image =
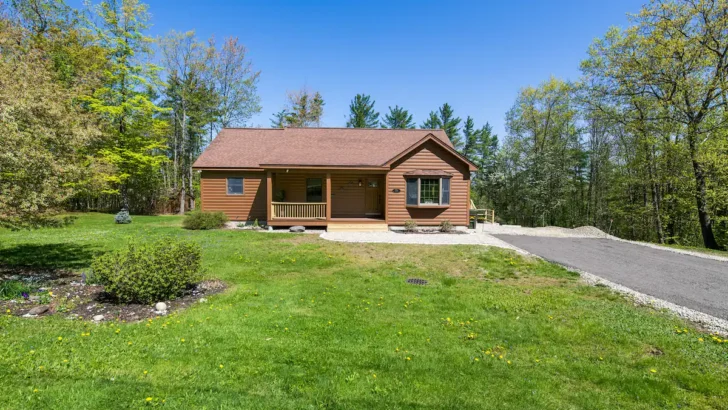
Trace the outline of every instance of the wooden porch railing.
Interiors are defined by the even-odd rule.
[[[279,218],[296,219],[326,219],[326,202],[317,203],[307,202],[302,203],[294,202],[271,202],[272,216],[273,219]]]

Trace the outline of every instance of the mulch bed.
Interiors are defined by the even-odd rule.
[[[0,300],[0,314],[8,314],[27,317],[28,312],[35,307],[48,306],[48,311],[30,318],[52,315],[62,315],[69,319],[92,320],[95,315],[104,315],[103,321],[115,320],[136,321],[155,317],[160,315],[152,305],[118,303],[105,293],[103,285],[96,285],[84,284],[81,276],[70,273],[59,275],[55,271],[52,276],[39,272],[34,272],[32,276],[35,283],[39,285],[38,292],[33,293],[27,298],[19,298],[11,300]],[[184,309],[207,296],[221,292],[225,289],[224,282],[217,280],[208,280],[200,283],[180,297],[169,301],[164,301],[167,306],[166,314]],[[0,271],[0,280],[21,277],[28,279],[29,271],[22,274],[4,275]]]
[[[431,234],[436,235],[434,234],[447,235],[454,235],[466,234],[468,233],[463,231],[457,230],[453,230],[449,232],[443,232],[438,229],[422,229],[420,230],[411,231],[401,230],[394,230],[395,233],[406,234]]]

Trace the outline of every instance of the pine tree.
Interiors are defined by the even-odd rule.
[[[436,112],[432,111],[431,111],[427,120],[421,124],[420,128],[423,129],[431,129],[433,130],[442,128],[442,124]]]
[[[398,106],[393,107],[395,108],[389,107],[389,112],[384,116],[384,120],[380,123],[382,128],[400,129],[411,129],[415,128],[412,115],[405,109]]]
[[[346,126],[353,128],[376,128],[378,124],[379,113],[374,110],[375,101],[371,101],[371,97],[369,95],[357,94],[350,104],[349,108],[350,110],[350,114]]]
[[[438,109],[439,123],[455,147],[459,149],[462,144],[459,134],[459,125],[461,121],[460,117],[455,117],[452,107],[447,102]]]
[[[462,153],[468,158],[472,160],[474,158],[475,154],[476,147],[479,134],[475,129],[474,121],[469,115],[466,119],[465,124],[463,128],[463,133],[465,142]]]

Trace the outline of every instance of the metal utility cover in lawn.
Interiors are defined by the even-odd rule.
[[[410,284],[420,285],[424,285],[428,284],[428,281],[424,279],[418,278],[409,278],[405,281]]]

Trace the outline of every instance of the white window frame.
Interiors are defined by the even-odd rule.
[[[226,194],[232,196],[237,196],[244,195],[245,191],[245,186],[244,182],[245,178],[241,177],[227,177],[226,180]],[[231,179],[239,179],[241,182],[241,192],[239,193],[231,193],[230,190],[230,185],[229,183]]]

